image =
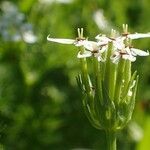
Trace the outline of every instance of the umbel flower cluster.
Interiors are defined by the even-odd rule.
[[[109,37],[103,34],[100,34],[95,37],[96,41],[90,41],[83,36],[83,29],[78,29],[78,38],[74,39],[65,39],[53,38],[49,35],[47,38],[48,41],[55,42],[63,44],[72,44],[78,47],[79,51],[76,58],[79,58],[81,63],[81,74],[77,77],[77,81],[79,86],[82,91],[83,95],[83,104],[85,112],[89,120],[93,126],[99,129],[110,130],[115,131],[123,128],[128,122],[131,119],[134,107],[138,81],[138,76],[136,70],[132,75],[131,70],[131,63],[135,61],[137,56],[148,56],[150,51],[145,51],[132,47],[132,40],[142,38],[146,38],[150,37],[150,33],[140,33],[130,34],[128,31],[128,26],[123,24],[123,31],[122,35],[116,36],[115,30],[112,30],[111,34]]]

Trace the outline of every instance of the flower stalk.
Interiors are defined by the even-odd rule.
[[[97,41],[90,41],[83,36],[83,29],[78,29],[78,37],[75,39],[69,39],[51,38],[49,35],[47,38],[48,41],[55,42],[63,44],[71,44],[77,46],[79,50],[77,56],[80,60],[81,68],[81,74],[77,78],[77,82],[81,91],[83,96],[82,98],[83,106],[85,113],[87,117],[91,123],[95,128],[105,130],[106,132],[107,146],[107,150],[116,150],[116,133],[127,125],[127,124],[131,119],[134,108],[138,82],[138,76],[136,71],[132,74],[131,70],[132,62],[136,61],[136,56],[148,56],[150,51],[144,51],[133,47],[131,41],[135,39],[144,38],[150,37],[150,33],[141,33],[129,34],[127,25],[123,25],[123,32],[121,36],[116,37],[115,31],[113,29],[110,37],[105,35],[100,34],[95,37]],[[90,59],[90,61],[87,60]]]
[[[110,130],[106,130],[106,134],[107,146],[107,150],[116,150],[116,132]]]

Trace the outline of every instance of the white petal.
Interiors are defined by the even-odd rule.
[[[102,46],[102,48],[98,51],[101,53],[105,52],[108,48],[107,44],[106,46]]]
[[[122,58],[126,60],[128,59],[129,60],[132,62],[134,62],[136,59],[137,58],[131,55],[125,54],[126,55],[122,55]]]
[[[131,48],[130,50],[129,46],[125,48],[124,47],[124,51],[128,54],[131,54]]]
[[[131,55],[130,54],[129,60],[132,62],[136,61],[136,57],[135,57]]]
[[[56,38],[50,38],[50,36],[48,36],[47,39],[48,41],[53,42],[64,44],[74,44],[75,42],[76,41],[72,39],[68,39]]]
[[[94,53],[94,57],[98,57],[97,58],[99,62],[101,61],[104,62],[105,61],[102,57],[100,53]]]
[[[106,35],[100,34],[98,34],[95,38],[96,40],[100,40],[102,37],[106,37]]]
[[[75,46],[79,47],[84,45],[85,40],[78,40],[77,42],[77,39],[74,43]]]
[[[99,55],[97,58],[99,62],[105,62],[105,59],[103,58],[101,58],[103,57]]]
[[[117,43],[118,42],[122,42],[121,41],[123,42],[126,38],[126,36],[120,36],[116,38]]]
[[[95,37],[98,41],[98,46],[101,46],[108,45],[108,43],[112,41],[112,40],[105,36],[104,35],[100,36],[99,35]]]
[[[109,44],[108,43],[108,41],[98,41],[98,46],[101,46]]]
[[[107,42],[111,41],[109,38],[104,35],[99,34],[99,35],[96,36],[95,39],[101,42]]]
[[[92,53],[88,51],[86,51],[83,53],[79,52],[77,56],[77,58],[82,58],[91,57],[92,55]]]
[[[99,57],[100,55],[100,53],[93,53],[94,57]]]
[[[145,51],[139,49],[131,48],[131,51],[134,56],[138,55],[141,56],[148,56],[149,55],[149,51],[145,52]]]
[[[123,59],[127,60],[127,59],[131,61],[132,62],[133,62],[137,59],[136,58],[134,55],[133,56],[129,47],[126,47],[124,50],[124,52],[127,54],[123,54],[122,57]]]
[[[120,49],[124,49],[125,45],[123,41],[121,40],[117,40],[113,42],[113,46],[117,49],[122,50]]]
[[[128,54],[124,54],[123,53],[122,58],[126,60],[129,59],[129,55]]]
[[[91,41],[84,41],[83,46],[88,50],[92,51],[97,50],[95,51],[99,50],[99,48],[97,42]]]
[[[131,34],[127,35],[128,38],[133,39],[146,38],[150,37],[150,33],[134,33],[136,34]]]
[[[116,52],[110,57],[110,58],[113,63],[117,64],[119,61],[119,60],[121,57],[120,53]]]

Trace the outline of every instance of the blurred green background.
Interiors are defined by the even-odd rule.
[[[122,23],[127,23],[131,32],[150,32],[150,5],[149,0],[96,0],[13,0],[7,1],[1,0],[0,3],[0,149],[5,150],[75,150],[83,149],[91,150],[105,150],[106,144],[105,135],[103,131],[96,130],[92,127],[84,114],[82,107],[81,94],[77,86],[75,78],[80,71],[79,61],[76,57],[78,51],[74,46],[68,45],[59,45],[55,43],[48,43],[46,38],[50,33],[52,37],[73,38],[77,37],[77,27],[84,27],[84,35],[93,41],[95,36],[100,33],[109,33],[112,27],[121,33]],[[141,57],[133,65],[133,70],[137,69],[140,76],[140,85],[138,89],[137,101],[132,121],[128,125],[123,131],[118,133],[118,150],[149,150],[150,148],[150,57],[145,58]],[[150,49],[150,39],[143,39],[134,42],[135,46],[145,50]]]

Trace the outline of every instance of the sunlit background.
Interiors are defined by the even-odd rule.
[[[150,5],[149,0],[71,0],[13,0],[7,1],[1,0],[0,3],[0,149],[5,150],[105,150],[106,144],[105,136],[104,132],[94,129],[90,124],[83,112],[81,97],[81,93],[77,86],[75,78],[80,71],[79,60],[76,58],[78,51],[73,45],[60,45],[48,42],[46,38],[49,33],[52,37],[67,38],[77,38],[77,27],[83,27],[85,36],[92,40],[97,34],[102,33],[109,34],[112,28],[121,33],[122,23],[128,23],[130,32],[150,32]],[[133,119],[123,131],[118,133],[117,138],[118,150],[149,150],[150,148],[150,57],[142,57],[133,63],[133,70],[137,69],[140,76],[140,82]],[[145,50],[150,49],[150,39],[143,39],[134,41],[134,45],[141,49]]]

